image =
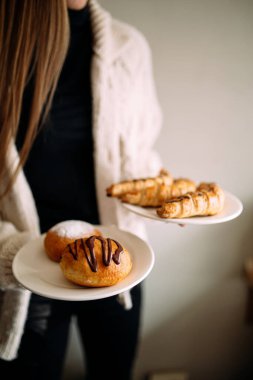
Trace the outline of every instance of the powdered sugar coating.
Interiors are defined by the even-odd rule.
[[[69,239],[79,238],[86,234],[92,233],[94,230],[94,226],[86,222],[77,220],[67,220],[69,221],[64,221],[57,224],[50,229],[50,231],[55,232],[58,236],[62,237],[71,238]]]

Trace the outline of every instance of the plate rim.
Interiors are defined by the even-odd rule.
[[[32,287],[28,285],[23,281],[22,274],[19,273],[19,261],[25,250],[30,245],[35,244],[35,242],[42,242],[46,233],[42,234],[26,243],[17,253],[14,258],[12,265],[13,274],[17,281],[26,289],[41,296],[57,300],[74,301],[88,301],[102,299],[117,295],[129,290],[144,280],[150,273],[154,267],[155,259],[154,251],[149,243],[132,232],[119,228],[115,225],[95,225],[93,226],[109,232],[113,230],[120,233],[131,236],[145,246],[146,250],[145,249],[149,262],[147,268],[139,277],[137,276],[133,281],[128,284],[122,284],[126,278],[112,286],[97,288],[80,287],[72,288],[64,288],[59,285],[60,292],[66,290],[67,294],[65,297],[57,294],[57,286],[55,292],[51,293],[51,289],[55,286],[52,284],[48,285],[48,291],[36,287],[36,285]],[[137,253],[130,252],[134,258]],[[86,291],[83,295],[79,294],[84,290]],[[76,295],[68,294],[76,291]],[[51,261],[53,265],[58,264],[52,261]],[[90,291],[90,295],[86,294]],[[50,264],[50,259],[48,257],[49,262]],[[42,281],[40,277],[40,281]]]

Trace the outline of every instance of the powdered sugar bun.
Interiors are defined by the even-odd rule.
[[[76,238],[76,239],[82,236],[84,231],[87,233],[92,233],[94,230],[94,226],[86,222],[77,220],[67,220],[69,221],[64,221],[57,224],[50,229],[50,231],[57,233],[58,236],[69,238]]]
[[[44,241],[45,250],[50,259],[57,262],[61,261],[61,256],[63,251],[67,245],[71,243],[80,238],[86,238],[92,235],[101,235],[100,231],[99,231],[91,224],[84,221],[78,220],[68,220],[59,223],[50,228],[46,234]]]

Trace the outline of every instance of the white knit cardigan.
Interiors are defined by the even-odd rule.
[[[92,80],[93,120],[93,132],[96,188],[100,219],[102,224],[107,225],[113,224],[123,229],[133,232],[145,238],[145,230],[141,219],[130,213],[114,200],[106,197],[105,190],[111,183],[128,178],[153,175],[157,174],[160,167],[160,161],[159,157],[152,148],[160,129],[161,121],[161,114],[157,100],[153,81],[151,60],[149,47],[141,34],[132,27],[113,19],[95,0],[90,0],[89,4],[91,15],[93,37]],[[18,176],[11,191],[4,199],[0,206],[0,262],[7,264],[2,264],[0,300],[0,357],[6,360],[11,360],[16,357],[25,324],[31,292],[15,285],[15,281],[10,285],[4,278],[4,270],[10,269],[13,258],[18,250],[31,236],[36,237],[40,234],[37,212],[32,194],[22,170]],[[10,147],[7,159],[6,180],[10,175],[18,159],[18,155],[14,143]],[[0,187],[5,184],[1,182]]]

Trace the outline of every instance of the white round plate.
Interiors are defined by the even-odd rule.
[[[100,299],[116,295],[130,289],[145,279],[150,272],[154,264],[154,254],[152,248],[145,242],[134,234],[121,230],[114,226],[97,226],[104,236],[113,238],[118,241],[128,250],[132,257],[133,265],[131,272],[126,278],[115,285],[109,287],[97,288],[89,288],[76,285],[68,281],[64,276],[58,263],[51,261],[45,253],[43,243],[45,234],[27,243],[17,254],[13,262],[13,272],[15,277],[19,283],[29,290],[42,296],[54,299],[76,301],[83,301]]]
[[[225,202],[223,210],[219,214],[212,216],[198,216],[187,218],[174,219],[170,219],[160,218],[157,214],[155,208],[147,208],[129,204],[123,202],[122,205],[131,211],[143,217],[155,220],[160,222],[182,224],[186,224],[205,225],[221,223],[229,221],[239,216],[243,209],[242,203],[237,197],[230,193],[224,190],[225,196]]]

